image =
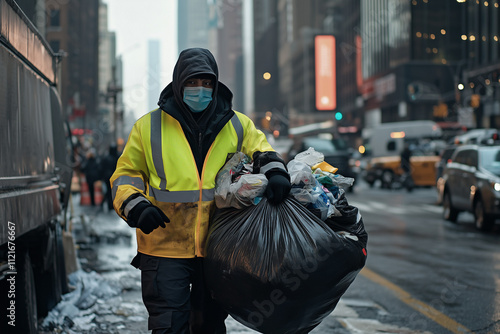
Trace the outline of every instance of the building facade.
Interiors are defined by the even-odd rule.
[[[468,127],[498,127],[497,118],[500,114],[499,95],[499,78],[500,60],[498,56],[499,44],[499,32],[498,21],[499,1],[453,0],[443,1],[421,0],[404,1],[361,0],[361,30],[363,61],[362,69],[364,82],[362,91],[365,113],[365,126],[369,127],[378,123],[397,121],[426,119],[444,123],[458,123]]]
[[[108,28],[108,5],[101,0],[99,2],[99,22],[98,26],[99,32],[98,63],[98,73],[99,103],[98,112],[96,116],[98,126],[93,130],[99,133],[96,137],[100,138],[101,149],[102,153],[107,153],[106,149],[110,144],[115,143],[121,138],[123,140],[124,136],[123,123],[123,116],[122,77],[122,69],[121,58],[117,58],[116,47],[116,34]]]
[[[471,108],[477,127],[485,127],[496,128],[500,127],[500,29],[498,20],[500,13],[500,0],[484,1],[469,1],[460,2],[462,27],[461,33],[463,68],[460,80],[464,86],[461,96],[462,104]]]
[[[195,47],[210,48],[209,33],[209,15],[206,14],[209,12],[208,0],[183,0],[178,2],[178,46],[179,52],[185,49]]]
[[[335,0],[254,0],[251,9],[252,31],[253,79],[244,83],[252,83],[254,116],[257,125],[286,136],[288,129],[307,124],[333,121],[340,134],[359,136],[362,128],[388,122],[418,120],[432,120],[443,123],[457,123],[472,127],[497,126],[500,110],[499,10],[499,0],[353,0],[349,1]],[[241,47],[237,40],[239,36],[245,41],[241,28],[247,14],[241,11],[241,1],[220,0],[207,2],[209,6],[214,4],[223,19],[217,23],[218,34],[216,51],[221,63],[230,63],[228,56],[238,59]],[[333,36],[335,45],[333,63],[335,71],[335,107],[321,111],[317,106],[317,52],[314,39],[319,35]],[[238,78],[242,73],[231,63],[231,70],[220,70],[229,74],[226,81],[239,89]],[[243,51],[243,63],[248,63],[247,54]]]
[[[99,35],[99,0],[71,0],[62,2],[55,0],[46,0],[45,5],[46,15],[46,37],[53,50],[61,50],[62,59],[61,64],[61,98],[68,117],[74,128],[91,129],[98,127],[98,85],[99,80],[98,69]]]

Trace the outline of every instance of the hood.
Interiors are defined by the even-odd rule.
[[[174,68],[172,81],[162,92],[158,104],[161,109],[179,121],[193,151],[197,164],[201,174],[201,168],[203,164],[203,160],[216,136],[222,128],[231,118],[234,114],[232,107],[232,102],[233,94],[225,85],[218,80],[218,67],[215,58],[209,50],[201,48],[190,48],[181,52]],[[214,82],[213,93],[213,98],[207,109],[199,113],[192,113],[189,108],[183,101],[183,86],[186,80],[194,76],[211,76]]]
[[[171,83],[162,91],[158,104],[160,108],[170,114],[181,122],[189,126],[200,127],[206,127],[213,119],[216,112],[217,114],[226,113],[232,110],[232,92],[223,84],[219,81],[218,66],[213,55],[209,50],[202,48],[190,48],[181,52],[173,71],[173,78]],[[183,86],[185,81],[189,78],[195,76],[208,76],[212,77],[214,82],[213,93],[213,99],[205,111],[194,115],[183,101]]]
[[[218,87],[218,67],[214,57],[209,50],[201,48],[192,48],[181,51],[173,72],[172,88],[175,99],[178,104],[188,111],[189,109],[183,104],[183,86],[185,81],[189,78],[196,76],[211,76],[214,82],[213,97],[217,97]],[[213,101],[206,111],[213,110],[217,101]]]

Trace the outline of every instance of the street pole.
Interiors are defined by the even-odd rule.
[[[109,85],[108,84],[108,89],[107,93],[109,98],[112,98],[113,108],[112,112],[113,114],[113,138],[115,145],[118,141],[118,123],[119,125],[118,119],[119,117],[117,107],[118,98],[118,94],[122,92],[122,87],[116,84],[116,65],[112,65],[112,79]]]

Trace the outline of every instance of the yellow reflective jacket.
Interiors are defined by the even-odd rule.
[[[242,152],[252,157],[255,152],[263,152],[274,151],[263,133],[255,128],[254,123],[244,114],[236,112],[231,121],[226,123],[216,137],[205,158],[201,175],[200,175],[190,146],[179,122],[160,108],[145,115],[136,122],[130,134],[125,148],[118,161],[116,170],[111,178],[114,209],[126,221],[128,214],[138,202],[147,200],[162,210],[170,219],[165,228],[159,227],[149,234],[144,234],[140,229],[136,229],[138,249],[139,253],[163,257],[184,258],[203,257],[210,215],[215,208],[214,193],[216,175],[226,161],[228,154],[236,152],[239,147]],[[277,168],[286,171],[286,167],[282,163],[272,161],[259,167],[261,173]]]

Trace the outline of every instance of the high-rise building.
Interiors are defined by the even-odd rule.
[[[195,47],[210,48],[209,37],[209,8],[207,0],[183,0],[178,2],[178,46],[179,52],[185,49]]]
[[[278,0],[278,31],[277,54],[279,73],[279,95],[283,109],[287,111],[291,127],[312,123],[334,120],[334,114],[337,107],[329,107],[323,110],[317,109],[316,97],[315,40],[316,35],[326,35],[335,37],[331,22],[335,17],[333,0],[314,0],[305,2],[297,0]],[[337,48],[336,40],[328,49],[329,55],[325,59],[325,63],[334,75],[337,66],[335,56]],[[333,89],[330,93],[334,95],[329,98],[331,102],[336,98],[337,90]],[[329,79],[335,80],[335,76]]]
[[[219,80],[228,86],[233,93],[233,108],[244,113],[244,87],[242,42],[243,0],[187,0],[178,2],[178,45],[179,51],[193,47],[200,47],[209,49],[217,60],[219,71]]]
[[[286,134],[288,124],[287,111],[286,106],[279,97],[279,90],[280,74],[278,64],[278,1],[274,0],[256,0],[253,7],[254,25],[253,43],[254,45],[254,87],[255,100],[254,104],[256,121],[260,120],[264,124],[265,130],[278,131],[282,134]]]
[[[98,122],[98,127],[93,130],[99,132],[99,136],[102,140],[101,150],[107,153],[107,146],[116,142],[118,138],[123,138],[123,111],[122,86],[121,59],[117,59],[116,50],[116,34],[108,29],[108,6],[101,0],[99,2],[99,47],[98,51],[99,99],[99,112],[97,116]]]
[[[496,0],[488,1],[461,1],[461,24],[460,28],[461,54],[463,61],[459,64],[464,67],[459,82],[464,85],[461,96],[463,105],[471,107],[478,127],[487,127],[496,128],[500,127],[500,26],[499,22],[500,14],[500,1]]]
[[[210,23],[210,29],[216,31],[217,46],[214,55],[216,55],[219,69],[219,79],[230,88],[233,93],[233,109],[244,112],[243,68],[242,37],[242,26],[243,14],[242,1],[228,0],[219,0],[214,2]]]
[[[407,1],[403,0],[390,2],[379,0],[361,0],[361,29],[360,34],[362,49],[362,70],[364,82],[362,88],[365,113],[365,125],[369,127],[381,123],[396,121],[435,119],[434,107],[440,103],[447,104],[451,111],[456,102],[455,89],[455,74],[461,56],[460,47],[460,19],[460,4],[455,1]]]
[[[62,58],[61,63],[61,96],[63,107],[73,126],[92,130],[98,126],[98,90],[99,86],[98,69],[98,51],[99,33],[98,29],[99,9],[99,0],[77,0],[67,1],[45,0],[46,15],[46,37],[53,50],[59,50]]]
[[[147,110],[152,110],[158,108],[158,102],[159,98],[162,88],[161,84],[159,80],[159,74],[161,73],[160,58],[160,40],[149,40],[147,52],[148,56],[148,62],[147,66],[148,72],[147,89],[148,103]]]

